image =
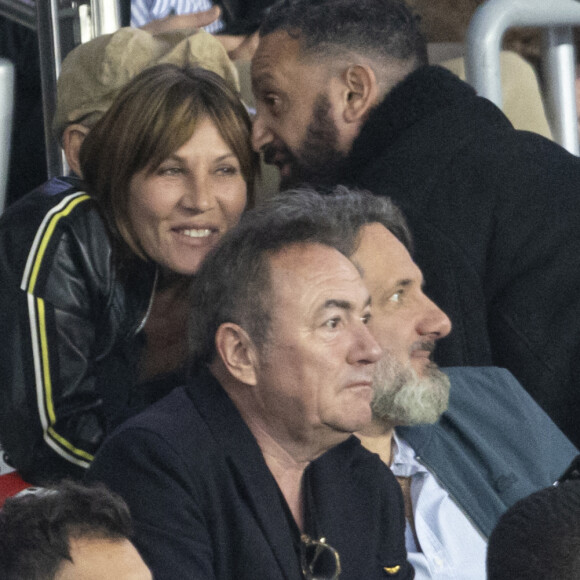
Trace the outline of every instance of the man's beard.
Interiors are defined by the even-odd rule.
[[[315,101],[311,121],[307,128],[306,136],[296,153],[291,152],[288,148],[284,147],[282,149],[269,145],[264,148],[264,156],[266,164],[270,162],[278,155],[282,154],[284,161],[290,164],[290,175],[281,177],[281,189],[286,189],[303,184],[324,185],[332,185],[336,179],[345,155],[338,150],[338,129],[330,113],[331,104],[327,95],[319,94]]]
[[[427,366],[423,377],[419,376],[411,364],[405,365],[396,360],[387,350],[377,365],[374,382],[375,395],[372,404],[372,410],[375,418],[392,425],[411,425],[435,423],[448,406],[450,383],[448,378],[438,367],[435,363],[431,362]]]

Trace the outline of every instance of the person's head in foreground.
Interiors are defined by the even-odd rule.
[[[367,326],[371,313],[370,297],[355,266],[336,249],[344,232],[315,209],[324,199],[311,190],[297,201],[292,195],[275,199],[247,215],[203,264],[194,280],[190,338],[194,363],[197,368],[208,365],[242,412],[247,423],[260,422],[277,437],[296,440],[314,449],[313,458],[369,422],[374,368],[381,352]],[[244,384],[246,388],[232,388],[233,384]]]
[[[132,528],[129,511],[122,499],[102,486],[87,487],[73,482],[66,482],[54,487],[8,499],[0,513],[0,577],[4,580],[114,580],[153,580],[150,571],[131,542]]]
[[[580,480],[570,480],[539,491],[517,502],[501,516],[489,539],[487,558],[487,572],[489,580],[528,580],[534,578],[545,580],[575,580],[580,578]]]
[[[85,138],[80,153],[82,175],[88,192],[97,200],[114,239],[121,250],[156,263],[163,273],[194,274],[206,255],[239,219],[247,204],[252,204],[256,158],[250,147],[250,119],[239,98],[223,79],[214,73],[200,68],[181,68],[168,63],[147,69],[135,77],[121,92],[109,109]]]
[[[418,27],[417,20],[405,4],[398,0],[282,0],[270,10],[260,29],[260,43],[252,61],[252,88],[255,96],[257,113],[254,120],[253,141],[256,150],[263,150],[266,162],[276,164],[281,171],[282,187],[306,182],[317,183],[332,182],[370,112],[394,86],[414,70],[427,62],[426,46]]]

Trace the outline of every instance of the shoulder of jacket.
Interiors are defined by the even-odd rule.
[[[8,265],[6,269],[20,277],[19,286],[24,290],[34,293],[38,283],[42,284],[49,272],[58,264],[68,263],[71,269],[81,259],[91,262],[91,266],[95,272],[107,269],[110,261],[110,241],[105,224],[96,205],[90,196],[82,191],[65,192],[54,195],[47,195],[40,191],[33,193],[4,217],[0,229],[0,258]],[[81,250],[80,252],[70,251],[73,247]]]

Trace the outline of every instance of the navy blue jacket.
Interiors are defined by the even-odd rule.
[[[494,368],[472,368],[460,367],[444,369],[451,379],[450,407],[437,424],[397,428],[397,433],[413,447],[420,460],[435,476],[484,536],[488,537],[501,514],[518,500],[553,483],[579,452],[506,369]]]
[[[161,401],[120,427],[102,446],[88,472],[88,479],[103,481],[128,501],[136,526],[136,544],[158,580],[194,579],[247,580],[302,580],[298,551],[298,529],[290,518],[281,493],[264,460],[258,444],[230,399],[210,373],[204,373],[186,387],[177,389]],[[407,561],[404,540],[404,509],[401,492],[393,475],[377,456],[365,450],[356,437],[351,437],[310,464],[304,473],[305,531],[315,538],[324,537],[340,554],[342,569],[341,580],[370,580],[382,578],[412,578],[415,572]]]

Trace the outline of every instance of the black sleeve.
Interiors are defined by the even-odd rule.
[[[102,397],[98,391],[95,364],[99,320],[105,317],[105,305],[98,303],[96,285],[98,265],[95,253],[81,247],[73,232],[58,223],[77,212],[84,212],[90,198],[83,193],[68,196],[49,219],[43,221],[27,250],[26,265],[14,263],[6,229],[0,244],[0,351],[0,434],[3,446],[11,462],[28,482],[39,483],[64,477],[80,478],[104,437],[106,429]],[[92,234],[98,240],[98,231]]]
[[[115,434],[103,445],[87,473],[87,481],[103,481],[109,488],[118,493],[126,500],[130,508],[136,530],[135,543],[157,580],[171,580],[191,578],[197,580],[211,580],[215,578],[211,540],[201,507],[195,491],[184,476],[185,470],[178,455],[161,437],[144,429],[136,428],[125,428]]]

